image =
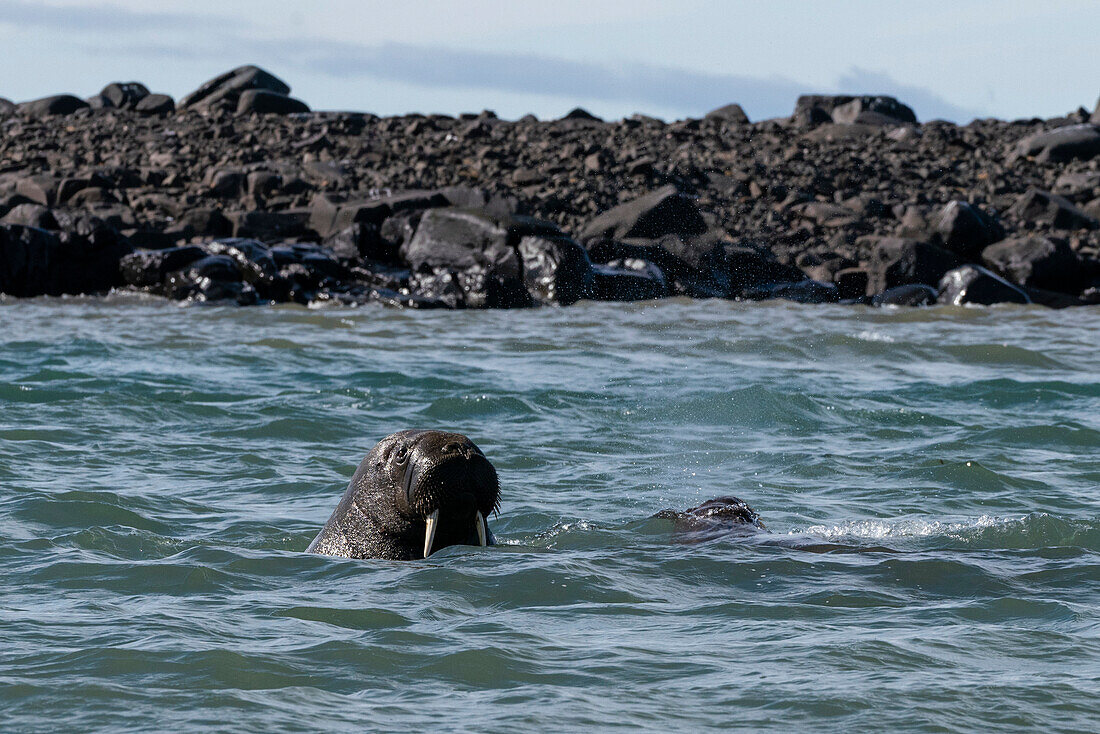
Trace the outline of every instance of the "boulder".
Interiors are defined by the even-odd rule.
[[[915,240],[888,237],[879,239],[875,244],[868,267],[869,274],[868,295],[872,295],[900,285],[918,284],[937,285],[945,273],[961,264],[957,256],[931,243]]]
[[[838,289],[832,283],[825,283],[809,279],[804,279],[800,281],[769,284],[744,290],[741,297],[750,300],[758,300],[781,299],[807,304],[837,303],[840,299]]]
[[[582,242],[601,237],[610,237],[615,239],[636,238],[654,239],[671,234],[686,237],[704,234],[707,230],[706,223],[692,199],[679,192],[674,186],[667,186],[605,211],[592,220],[581,231],[580,238]]]
[[[618,301],[650,300],[667,297],[671,292],[663,273],[656,264],[640,259],[632,258],[593,265],[593,291],[592,296],[595,300]]]
[[[573,240],[566,237],[527,236],[520,240],[517,250],[522,262],[524,283],[530,296],[537,302],[545,304],[570,305],[578,300],[591,296],[594,286],[593,266],[585,249]]]
[[[155,250],[138,250],[122,258],[119,264],[121,279],[127,285],[140,288],[151,288],[162,284],[169,273],[178,271],[209,254],[203,248],[196,246],[186,246]]]
[[[89,231],[54,233],[39,229],[15,225],[0,226],[0,292],[21,297],[104,292],[119,284],[119,260],[130,251],[129,243],[118,237],[117,232],[101,227]]]
[[[1066,199],[1053,193],[1032,188],[1020,196],[1014,204],[1008,209],[1007,214],[1025,221],[1046,223],[1057,229],[1077,230],[1082,229],[1095,229],[1100,227],[1100,223],[1095,219]]]
[[[939,302],[952,305],[976,304],[989,305],[1000,303],[1009,303],[1028,304],[1032,301],[1023,290],[1005,280],[983,267],[974,265],[965,265],[947,272],[941,280],[938,289]]]
[[[270,91],[259,89],[251,89],[241,93],[236,110],[237,114],[247,114],[251,113],[266,114],[283,114],[306,113],[310,112],[310,108],[303,102],[297,99]]]
[[[957,255],[965,260],[974,261],[979,260],[983,248],[1005,237],[1004,228],[992,217],[976,206],[960,200],[950,201],[935,217],[933,229],[944,249]]]
[[[61,229],[52,211],[47,207],[34,203],[25,203],[13,207],[4,217],[0,218],[0,224],[18,225],[49,230],[56,230]]]
[[[170,95],[156,93],[158,94],[150,94],[143,98],[135,104],[133,109],[140,114],[149,115],[156,115],[169,114],[175,110],[175,102]]]
[[[813,125],[828,122],[840,124],[854,124],[875,125],[917,123],[917,118],[913,110],[896,99],[888,96],[812,95],[803,95],[797,100],[793,118],[799,123]]]
[[[236,261],[228,255],[208,255],[191,263],[184,269],[169,274],[164,283],[162,291],[166,296],[178,300],[188,300],[197,302],[233,301],[240,305],[252,305],[258,301],[258,295],[252,286],[244,282]]]
[[[729,104],[722,107],[712,110],[705,115],[705,119],[714,120],[738,124],[748,124],[750,121],[747,115],[739,104]]]
[[[268,242],[303,237],[315,237],[316,233],[309,228],[310,210],[305,209],[279,211],[261,210],[229,213],[228,218],[233,226],[232,233],[234,237],[259,239]]]
[[[1035,236],[1010,238],[986,248],[982,254],[983,261],[992,269],[1019,285],[1067,293],[1078,293],[1087,285],[1091,275],[1084,266],[1080,258],[1064,240]]]
[[[1037,133],[1026,137],[1017,144],[1010,160],[1017,160],[1027,157],[1034,157],[1040,162],[1064,162],[1076,159],[1088,160],[1100,154],[1100,126],[1089,124],[1063,126],[1050,131]]]
[[[115,82],[108,85],[97,95],[108,102],[110,107],[121,109],[134,109],[136,105],[150,94],[149,90],[141,83],[135,82]]]
[[[924,284],[907,284],[886,289],[880,293],[875,294],[871,300],[871,305],[876,307],[891,306],[920,307],[937,304],[938,292],[937,288]]]
[[[263,90],[286,96],[290,93],[290,87],[284,82],[268,72],[255,66],[249,65],[234,69],[208,81],[191,93],[180,99],[179,104],[180,109],[192,108],[205,110],[219,108],[236,109],[243,92],[250,90]]]
[[[582,108],[578,107],[573,109],[561,118],[561,120],[572,121],[603,122],[603,120]]]
[[[6,116],[14,114],[17,111],[18,107],[15,103],[8,99],[0,97],[0,116]]]
[[[743,289],[754,288],[773,283],[788,283],[806,280],[805,274],[795,266],[783,264],[777,260],[773,252],[765,246],[753,243],[729,243],[724,246],[722,252],[722,265],[724,274],[728,279],[732,295],[736,295]]]
[[[483,211],[446,208],[429,210],[424,213],[411,240],[401,245],[399,254],[414,272],[446,271],[455,273],[469,307],[513,307],[530,304],[530,298],[524,284],[521,260],[515,248],[524,236],[561,236],[561,232],[553,224],[523,217],[495,217]]]
[[[68,115],[81,109],[89,108],[89,104],[77,97],[65,94],[67,95],[57,95],[21,103],[17,107],[18,111],[27,117],[36,118],[61,115]]]

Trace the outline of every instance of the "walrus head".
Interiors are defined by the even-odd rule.
[[[486,518],[499,507],[499,483],[495,469],[477,446],[465,435],[431,430],[406,430],[387,436],[375,446],[359,466],[338,506],[307,552],[358,558],[376,557],[403,560],[422,558],[450,545],[488,545],[494,542]]]
[[[678,543],[698,543],[732,534],[744,534],[766,529],[758,514],[743,501],[735,497],[726,496],[715,498],[684,511],[666,510],[657,513],[654,517],[673,520]]]

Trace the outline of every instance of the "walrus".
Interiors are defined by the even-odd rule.
[[[495,541],[486,519],[499,508],[500,494],[498,477],[494,467],[476,445],[462,434],[431,430],[404,430],[383,438],[361,462],[333,513],[305,552],[339,557],[408,560],[425,558],[445,547],[462,544],[480,546],[493,545]]]
[[[731,536],[748,539],[760,545],[776,545],[813,553],[898,553],[893,549],[882,546],[857,546],[808,540],[804,537],[776,535],[770,533],[756,512],[743,500],[730,496],[709,499],[699,505],[683,511],[668,509],[660,511],[653,518],[672,520],[675,542],[683,544],[694,544]]]

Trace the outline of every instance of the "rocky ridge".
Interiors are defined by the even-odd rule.
[[[177,102],[136,82],[112,83],[89,101],[65,94],[15,105],[0,99],[0,293],[23,296],[135,289],[191,301],[384,303],[411,307],[494,308],[573,303],[581,299],[630,300],[672,296],[910,305],[1016,302],[1059,307],[1100,303],[1100,106],[1051,120],[919,122],[910,107],[886,96],[804,96],[790,117],[752,123],[736,103],[697,119],[667,122],[639,115],[608,123],[578,109],[558,120],[499,120],[494,114],[379,116],[344,112],[311,112],[276,76],[255,67],[241,67],[214,78]]]

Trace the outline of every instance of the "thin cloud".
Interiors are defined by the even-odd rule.
[[[22,28],[38,27],[53,30],[75,31],[104,30],[123,32],[137,30],[175,30],[181,28],[207,28],[226,23],[226,18],[197,13],[148,11],[136,11],[110,4],[76,5],[61,6],[18,0],[0,0],[0,25],[9,25]],[[233,19],[234,26],[249,26],[247,21]]]

